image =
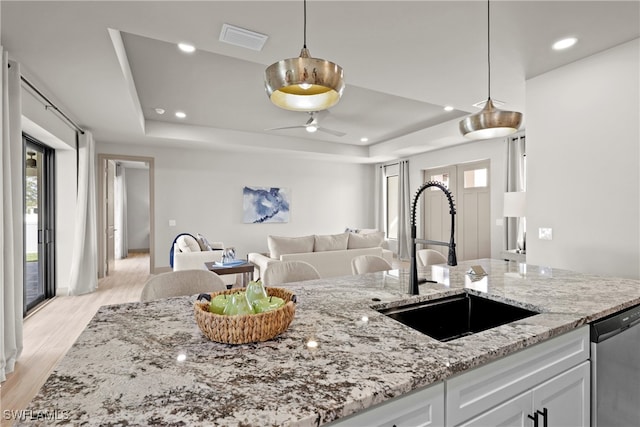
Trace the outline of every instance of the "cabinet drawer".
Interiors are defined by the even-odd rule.
[[[360,427],[364,426],[371,427],[415,427],[438,426],[444,425],[444,383],[439,383],[390,400],[348,417],[336,421],[328,425],[335,427]]]
[[[588,326],[586,326],[527,348],[521,351],[459,375],[446,381],[446,404],[447,426],[454,426],[479,414],[549,379],[589,358],[589,333]]]

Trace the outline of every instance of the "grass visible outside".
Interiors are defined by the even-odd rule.
[[[38,254],[37,252],[35,253],[27,253],[26,256],[26,262],[31,262],[38,261]]]

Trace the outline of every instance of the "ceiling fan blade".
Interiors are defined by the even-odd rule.
[[[319,120],[321,120],[328,116],[330,113],[330,111],[328,110],[320,110],[322,111],[311,112],[312,116],[314,116]]]
[[[338,137],[341,137],[346,135],[346,133],[344,132],[339,131],[331,129],[320,127],[319,126],[317,130],[323,132],[331,134]]]
[[[304,128],[307,126],[303,125],[299,125],[295,126],[291,126],[279,127],[265,129],[265,131],[281,130],[290,129]]]

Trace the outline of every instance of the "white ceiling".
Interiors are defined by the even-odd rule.
[[[259,151],[292,152],[308,156],[362,162],[380,161],[465,142],[456,129],[460,117],[477,110],[472,105],[487,98],[486,1],[307,1],[307,44],[312,56],[334,61],[344,68],[346,87],[341,101],[321,121],[321,126],[345,132],[343,138],[320,132],[311,135],[303,129],[265,131],[272,127],[303,125],[307,114],[282,110],[272,105],[264,92],[263,70],[274,61],[299,56],[303,38],[303,1],[97,1],[1,1],[1,43],[11,57],[21,63],[23,74],[82,127],[92,131],[97,141]],[[503,108],[525,113],[525,82],[532,77],[640,36],[640,1],[491,1],[491,97],[505,103]],[[261,52],[219,42],[220,30],[226,22],[270,36]],[[580,38],[575,48],[561,52],[551,50],[552,41],[571,35]],[[185,41],[194,44],[198,50],[190,55],[178,51],[176,43]],[[186,120],[172,116],[176,109],[187,112]],[[454,112],[444,112],[444,105],[454,106]],[[154,108],[163,108],[167,113],[158,116]]]

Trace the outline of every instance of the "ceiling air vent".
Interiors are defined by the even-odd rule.
[[[223,42],[242,47],[258,51],[262,49],[269,36],[263,34],[225,23],[222,27],[219,40]]]

